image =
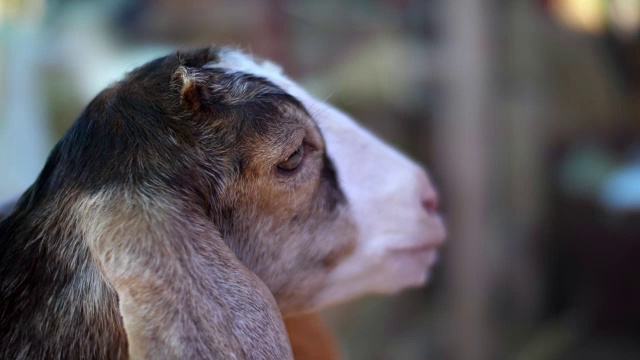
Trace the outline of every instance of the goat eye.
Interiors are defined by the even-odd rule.
[[[284,161],[277,165],[279,169],[285,171],[289,172],[294,170],[298,168],[301,163],[303,159],[304,153],[304,148],[301,144],[296,151],[292,154]]]

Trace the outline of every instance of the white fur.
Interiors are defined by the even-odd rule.
[[[348,300],[366,293],[392,293],[407,287],[423,285],[428,277],[428,272],[437,257],[435,248],[444,241],[445,231],[440,217],[426,210],[422,202],[437,196],[426,174],[422,168],[374,136],[345,114],[325,103],[316,99],[281,73],[279,68],[270,63],[256,63],[252,58],[239,52],[228,51],[223,54],[221,62],[211,66],[246,72],[267,78],[300,100],[317,122],[325,138],[328,154],[336,166],[339,180],[359,229],[360,236],[355,252],[331,272],[327,288],[320,293],[316,300],[318,307]]]

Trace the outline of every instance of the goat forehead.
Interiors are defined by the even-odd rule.
[[[328,143],[338,143],[352,148],[357,147],[361,150],[375,150],[384,154],[384,157],[405,158],[401,154],[378,139],[358,124],[350,117],[330,105],[316,99],[308,93],[300,86],[284,75],[281,68],[277,65],[268,61],[258,61],[243,53],[232,50],[226,49],[221,51],[219,61],[205,66],[212,68],[220,67],[235,71],[243,72],[266,78],[295,98],[304,106],[322,132],[325,139]],[[327,148],[330,154],[338,149]]]
[[[321,131],[325,141],[330,145],[327,149],[328,154],[333,157],[343,157],[350,153],[349,157],[360,159],[358,169],[351,166],[338,166],[341,177],[347,176],[354,171],[362,173],[370,171],[378,162],[369,159],[375,158],[386,163],[394,163],[404,171],[413,170],[417,166],[399,152],[380,140],[357,123],[349,116],[328,104],[318,100],[312,96],[300,86],[288,78],[277,65],[267,61],[258,61],[247,55],[237,51],[226,49],[221,52],[218,62],[206,66],[227,68],[231,71],[238,71],[253,74],[267,79],[298,100],[312,117],[317,126]],[[354,154],[354,148],[363,153],[367,153],[369,160],[363,159],[364,154]],[[337,163],[342,162],[336,158]]]
[[[268,80],[302,103],[306,110],[312,113],[316,110],[306,101],[311,98],[296,84],[283,74],[282,69],[277,65],[271,62],[264,60],[257,60],[239,51],[231,49],[221,49],[217,60],[204,66],[206,68],[215,69],[219,68],[234,72],[240,72],[254,75]]]

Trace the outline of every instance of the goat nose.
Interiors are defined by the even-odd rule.
[[[420,182],[420,198],[422,206],[427,212],[429,214],[435,214],[437,211],[439,201],[437,192],[431,183],[427,175],[424,171],[421,170],[419,184]]]

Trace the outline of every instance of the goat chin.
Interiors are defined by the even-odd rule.
[[[0,315],[0,358],[203,358],[302,359],[324,348],[324,358],[338,358],[333,341],[313,311],[371,293],[392,293],[425,283],[446,233],[437,209],[437,194],[422,168],[356,124],[349,116],[308,94],[273,65],[228,48],[210,47],[183,51],[150,62],[128,73],[124,79],[98,94],[54,148],[37,180],[18,200],[0,208],[0,260]]]

